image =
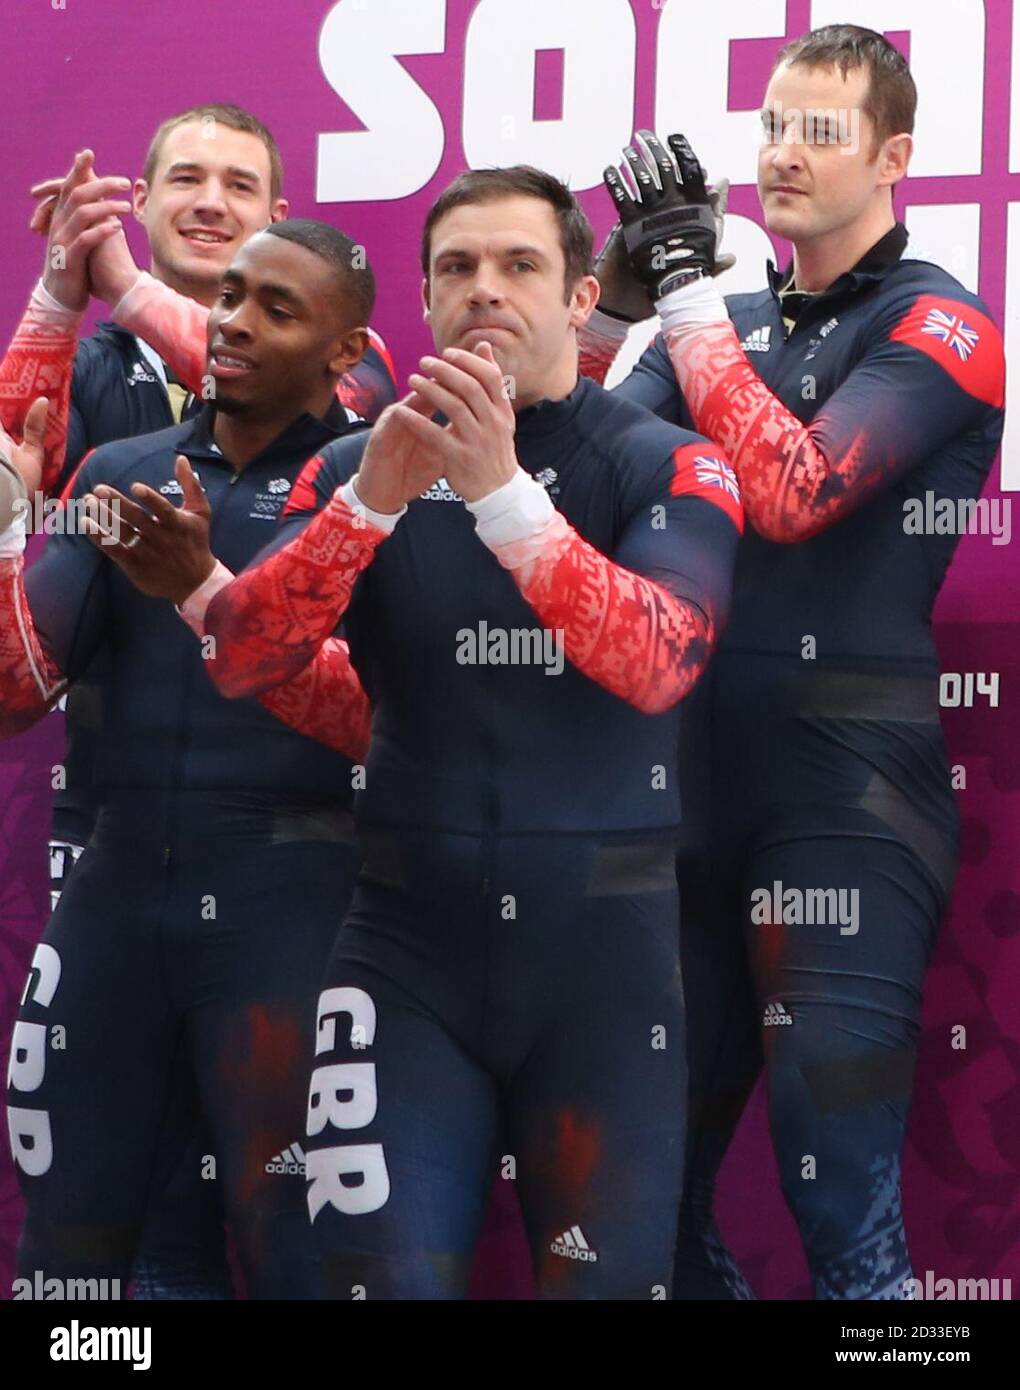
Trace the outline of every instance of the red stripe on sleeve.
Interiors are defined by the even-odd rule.
[[[82,470],[96,450],[91,448],[83,457],[70,476],[59,496],[59,504],[64,507],[69,500]]]
[[[970,305],[930,295],[921,295],[892,332],[889,339],[910,345],[925,353],[947,371],[962,389],[975,398],[993,407],[1002,408],[1004,401],[1004,363],[1001,339],[997,327],[982,313]]]
[[[737,476],[720,452],[706,442],[680,446],[673,452],[675,471],[670,484],[670,495],[675,496],[696,496],[708,501],[726,513],[741,535],[744,528],[744,513]]]
[[[283,518],[296,512],[315,511],[320,510],[320,500],[315,488],[315,481],[325,462],[323,456],[319,455],[314,457],[305,464],[291,490],[290,495],[282,513]]]

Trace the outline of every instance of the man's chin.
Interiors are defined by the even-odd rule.
[[[230,416],[239,416],[251,411],[253,402],[232,395],[219,389],[218,388],[211,402],[218,413]]]
[[[222,253],[215,256],[192,255],[187,253],[175,255],[171,260],[169,266],[173,279],[206,289],[212,293],[217,293],[223,274],[232,260],[232,252],[225,246]]]
[[[770,211],[765,209],[764,214],[765,226],[770,235],[789,241],[794,241],[805,235],[805,221],[788,210],[775,208]]]

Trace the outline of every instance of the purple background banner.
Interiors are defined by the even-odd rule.
[[[1010,0],[954,0],[921,7],[904,0],[738,0],[708,15],[684,0],[250,0],[149,0],[4,0],[0,17],[0,108],[4,177],[0,214],[0,340],[9,338],[41,266],[42,243],[28,234],[29,184],[67,169],[76,149],[92,146],[100,173],[138,174],[151,133],[163,117],[195,103],[229,100],[251,109],[273,129],[282,147],[292,213],[333,221],[366,247],[380,286],[374,325],[388,340],[402,379],[430,344],[419,301],[418,237],[425,212],[440,189],[467,164],[536,162],[570,178],[602,237],[613,219],[597,176],[636,127],[684,128],[713,176],[732,179],[729,244],[739,255],[729,290],[762,284],[768,239],[760,225],[751,124],[777,47],[814,25],[843,19],[885,29],[910,57],[921,94],[915,167],[896,200],[917,248],[980,291],[1006,335],[1007,357],[1020,344],[1020,47]],[[1016,546],[965,537],[937,608],[937,633],[944,672],[997,678],[997,697],[963,695],[965,680],[946,682],[944,717],[953,763],[962,766],[963,861],[953,904],[927,981],[923,1036],[904,1178],[906,1214],[916,1273],[941,1278],[1011,1278],[1020,1290],[1020,785],[1020,588]],[[61,717],[54,713],[28,734],[0,745],[0,1036],[4,1058],[27,965],[48,911],[45,854],[52,768],[62,757]],[[773,1299],[811,1296],[795,1230],[779,1195],[759,1090],[725,1165],[720,1187],[723,1228],[759,1295]],[[505,1196],[493,1213],[480,1292],[526,1293],[519,1237]],[[0,1160],[0,1287],[6,1295],[21,1208],[5,1145]],[[1020,489],[1019,428],[985,495]],[[133,227],[131,241],[143,265],[145,238]],[[952,1046],[956,1026],[966,1029],[966,1047]]]

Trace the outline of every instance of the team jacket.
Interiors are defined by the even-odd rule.
[[[345,644],[330,639],[317,666],[261,700],[231,702],[220,696],[210,681],[200,642],[169,603],[144,596],[86,535],[51,534],[41,558],[24,575],[22,557],[0,559],[0,733],[9,735],[30,724],[85,670],[104,642],[109,647],[110,665],[96,763],[100,798],[111,792],[264,791],[281,798],[345,801],[351,784],[351,763],[339,749],[358,754],[367,736],[367,703],[353,680]],[[181,492],[173,471],[178,452],[187,456],[199,474],[212,508],[211,547],[226,566],[240,570],[261,548],[274,527],[305,460],[347,431],[366,432],[336,403],[324,421],[304,415],[238,474],[212,442],[212,411],[162,432],[101,447],[86,458],[68,491],[68,507],[102,481],[125,493],[138,480],[170,497]],[[342,709],[330,703],[340,690],[348,702]],[[302,734],[327,740],[332,752]]]
[[[865,658],[935,668],[931,610],[959,537],[953,534],[918,534],[912,519],[944,502],[978,498],[997,450],[1003,427],[1004,367],[1001,339],[982,302],[934,264],[902,258],[907,231],[897,225],[827,291],[807,301],[787,338],[778,292],[787,279],[770,264],[768,289],[726,299],[731,324],[705,329],[673,359],[661,333],[615,392],[673,421],[698,429],[721,447],[738,475],[749,525],[737,560],[732,618],[721,646],[727,651],[800,656],[806,635],[816,638],[818,660]]]
[[[88,451],[108,442],[148,434],[174,425],[169,396],[133,332],[115,323],[101,323],[92,336],[79,342],[74,317],[49,311],[33,297],[0,367],[0,418],[11,433],[18,434],[29,406],[42,393],[50,399],[43,491],[58,494]],[[110,654],[100,649],[91,670],[77,681],[67,700],[66,782],[54,795],[54,836],[82,843],[88,838],[96,811],[97,743],[110,675]],[[204,362],[206,309],[144,275],[131,303],[144,305],[152,321],[152,335],[173,367],[196,393],[200,392]],[[373,421],[396,396],[393,362],[382,339],[370,330],[371,345],[360,363],[340,380],[337,398],[353,412]],[[190,352],[181,353],[181,338],[186,336]],[[199,412],[195,404],[185,413],[192,417]]]
[[[516,448],[522,468],[546,488],[557,510],[536,537],[490,550],[479,540],[471,514],[442,480],[412,502],[391,537],[366,523],[333,494],[357,471],[365,439],[354,435],[324,449],[297,483],[272,551],[213,598],[205,619],[218,644],[210,672],[221,688],[237,696],[273,686],[310,662],[343,613],[355,668],[373,705],[372,739],[358,811],[363,825],[476,833],[645,831],[675,826],[681,816],[674,769],[680,701],[702,672],[726,617],[733,557],[742,520],[738,491],[728,466],[711,445],[582,379],[568,398],[523,409],[516,419]]]

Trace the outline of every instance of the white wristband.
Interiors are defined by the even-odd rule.
[[[512,542],[526,539],[540,531],[550,520],[555,513],[555,508],[546,490],[521,467],[510,481],[478,501],[465,503],[467,509],[475,518],[477,535],[489,549]]]
[[[132,285],[115,305],[110,306],[112,321],[123,327],[128,327],[131,321],[134,305],[130,302],[137,291],[151,285],[163,285],[147,272],[141,271]]]
[[[46,287],[41,278],[33,288],[30,300],[32,308],[45,317],[51,326],[76,329],[85,311],[77,311],[69,308],[57,299]]]
[[[229,584],[235,577],[232,571],[217,559],[214,568],[205,581],[177,607],[177,611],[190,628],[200,637],[205,636],[205,617],[209,604],[218,592]]]
[[[367,507],[359,498],[354,484],[357,475],[355,475],[339,488],[334,495],[359,516],[373,526],[390,535],[399,521],[409,508],[405,505],[398,512],[390,514],[381,513]]]
[[[27,527],[26,513],[22,512],[0,533],[0,559],[9,558],[15,558],[22,555],[26,549]]]
[[[730,322],[725,303],[714,279],[706,276],[673,291],[657,301],[656,306],[661,318],[663,332]]]

